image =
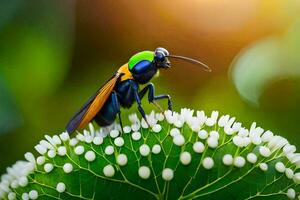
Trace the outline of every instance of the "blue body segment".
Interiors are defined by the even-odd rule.
[[[132,72],[135,73],[142,73],[146,72],[149,68],[149,67],[151,64],[151,62],[147,60],[143,60],[139,62],[133,67]]]

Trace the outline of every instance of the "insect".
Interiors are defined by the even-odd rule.
[[[136,102],[138,110],[147,123],[146,115],[141,103],[141,100],[148,91],[148,101],[161,109],[161,107],[154,101],[165,99],[168,101],[168,109],[172,111],[172,103],[171,98],[168,94],[155,95],[155,88],[153,84],[148,82],[158,73],[159,69],[168,69],[172,66],[168,58],[181,59],[196,64],[202,65],[206,71],[212,71],[208,66],[201,62],[187,57],[175,55],[170,55],[168,51],[164,48],[159,47],[154,50],[156,51],[142,51],[132,56],[129,60],[129,62],[120,67],[116,73],[91,97],[88,100],[83,106],[71,119],[67,125],[66,130],[70,134],[77,129],[82,129],[90,122],[94,120],[99,126],[106,126],[111,124],[116,120],[117,114],[122,128],[121,112],[120,107],[129,108]],[[144,88],[140,90],[140,85],[148,83]]]

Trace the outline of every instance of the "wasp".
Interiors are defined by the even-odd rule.
[[[100,126],[107,126],[111,124],[115,121],[118,115],[119,121],[122,128],[121,112],[120,108],[130,108],[136,101],[138,110],[145,121],[147,122],[146,115],[141,103],[141,99],[148,93],[148,101],[162,110],[162,109],[155,101],[166,99],[168,103],[168,109],[172,111],[172,103],[170,95],[165,94],[155,95],[155,89],[154,84],[149,82],[159,71],[161,69],[168,69],[172,66],[168,58],[184,60],[196,64],[202,65],[206,71],[212,71],[209,67],[200,61],[187,57],[175,55],[170,55],[168,51],[164,48],[160,47],[155,49],[155,51],[142,51],[132,56],[127,63],[120,67],[116,73],[92,96],[88,100],[76,114],[71,119],[65,128],[69,134],[73,133],[75,130],[84,128],[89,122],[94,121]],[[144,88],[140,90],[140,85],[144,84],[148,84]]]

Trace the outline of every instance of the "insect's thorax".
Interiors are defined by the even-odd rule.
[[[158,71],[158,69],[152,64],[154,63],[149,63],[149,67],[146,69],[148,70],[146,70],[141,73],[132,73],[133,78],[137,83],[141,84],[145,84],[149,82],[156,74]]]
[[[131,107],[135,100],[135,92],[133,88],[133,83],[135,87],[138,87],[138,85],[135,81],[128,79],[129,80],[125,80],[118,83],[115,88],[116,94],[117,92],[118,99],[122,107],[128,108]]]

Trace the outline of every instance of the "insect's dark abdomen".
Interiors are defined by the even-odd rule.
[[[107,126],[111,124],[115,121],[118,110],[114,107],[112,99],[112,96],[110,96],[110,97],[103,107],[97,114],[94,118],[94,119],[100,127],[101,126]]]

